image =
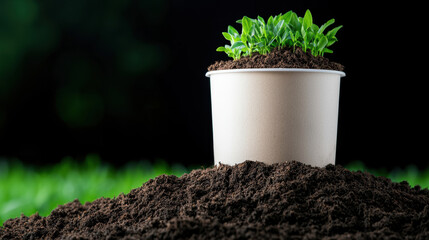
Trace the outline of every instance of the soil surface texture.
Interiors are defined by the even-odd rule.
[[[297,162],[288,162],[270,165],[252,161],[247,161],[234,166],[221,165],[217,167],[193,171],[180,177],[163,175],[145,183],[139,188],[133,190],[128,194],[111,199],[101,198],[83,205],[77,200],[58,207],[47,217],[42,217],[36,214],[30,217],[23,216],[6,221],[0,231],[0,239],[192,239],[429,239],[429,190],[418,187],[410,188],[407,182],[393,183],[389,179],[360,172],[351,172],[340,166],[329,165],[324,168],[313,167]]]
[[[300,48],[296,48],[295,52],[292,48],[277,48],[265,55],[255,53],[250,57],[242,57],[238,60],[218,61],[208,67],[208,71],[220,70],[254,68],[294,68],[317,69],[344,71],[344,66],[335,62],[331,62],[328,58],[321,56],[316,57],[311,54],[310,51],[305,52]]]

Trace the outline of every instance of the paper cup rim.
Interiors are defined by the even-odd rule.
[[[319,69],[314,69],[294,68],[248,68],[246,69],[234,69],[222,70],[208,71],[205,75],[206,77],[210,77],[210,76],[215,74],[230,73],[238,73],[259,72],[294,72],[313,73],[322,73],[337,74],[341,76],[339,77],[343,77],[347,75],[342,71],[331,70]]]

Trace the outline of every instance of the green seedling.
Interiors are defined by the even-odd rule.
[[[266,54],[277,48],[291,47],[295,51],[298,46],[304,51],[310,51],[313,56],[322,56],[326,53],[334,52],[328,48],[338,41],[335,35],[342,26],[336,27],[326,33],[324,33],[327,28],[335,22],[334,18],[328,21],[320,27],[313,23],[313,18],[311,13],[308,9],[303,17],[299,17],[292,11],[274,16],[270,16],[266,22],[260,15],[255,20],[246,16],[236,22],[242,25],[241,34],[232,26],[228,26],[228,31],[222,33],[225,39],[231,42],[229,45],[218,47],[216,51],[224,52],[235,60],[239,59],[243,56],[252,56],[252,53]]]

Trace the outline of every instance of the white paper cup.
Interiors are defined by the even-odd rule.
[[[210,77],[211,91],[214,150],[215,165],[220,163],[232,165],[248,160],[260,161],[268,164],[294,160],[315,166],[324,166],[328,164],[335,164],[340,78],[345,76],[345,72],[327,70],[305,69],[239,69],[235,70],[221,70],[207,72],[206,76]]]

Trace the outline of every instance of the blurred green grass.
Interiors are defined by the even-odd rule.
[[[385,169],[387,168],[382,168],[378,169],[368,168],[363,162],[359,161],[354,161],[343,167],[351,171],[357,171],[368,172],[376,176],[383,176],[389,178],[394,182],[398,182],[407,181],[411,187],[418,185],[422,188],[429,188],[429,166],[424,169],[418,169],[417,166],[411,164],[406,167],[402,169],[397,167],[390,170]]]
[[[72,158],[64,158],[60,163],[51,166],[39,167],[25,165],[18,160],[4,160],[0,159],[0,227],[6,219],[18,217],[22,214],[29,216],[37,212],[42,216],[46,216],[55,208],[59,205],[72,201],[77,198],[83,203],[94,200],[103,196],[111,198],[117,196],[122,193],[127,194],[132,189],[137,188],[150,179],[163,174],[180,176],[190,171],[182,165],[178,164],[169,165],[164,160],[158,160],[152,163],[148,161],[131,162],[122,167],[116,168],[113,166],[102,162],[98,155],[88,155],[83,163],[78,163]]]
[[[37,212],[42,216],[46,216],[59,205],[78,199],[83,203],[102,197],[115,197],[122,193],[126,194],[132,189],[139,187],[148,180],[157,176],[164,174],[180,176],[197,167],[185,167],[180,164],[170,165],[160,159],[154,162],[145,161],[131,162],[121,167],[117,168],[101,161],[97,154],[87,155],[86,160],[80,163],[69,157],[63,159],[60,163],[49,166],[39,167],[24,164],[18,160],[12,160],[0,159],[0,227],[6,219],[18,217],[22,214],[29,216]],[[429,187],[429,168],[420,171],[416,166],[411,165],[404,169],[397,168],[390,171],[383,169],[370,169],[361,162],[357,161],[344,166],[350,171],[366,171],[378,176],[385,176],[395,182],[408,181],[411,186],[419,185],[423,188]]]

